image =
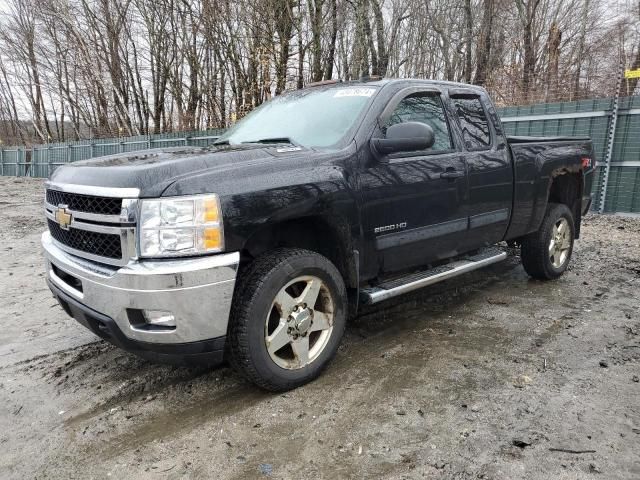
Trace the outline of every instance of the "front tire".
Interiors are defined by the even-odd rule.
[[[228,333],[229,359],[233,367],[256,385],[271,391],[282,391],[295,388],[316,378],[328,364],[335,355],[345,328],[347,308],[347,296],[343,280],[337,268],[326,258],[314,252],[300,249],[279,249],[257,258],[240,276],[234,296]]]
[[[542,280],[550,280],[560,277],[567,269],[572,255],[575,235],[575,227],[572,212],[566,205],[550,203],[539,230],[522,238],[521,255],[524,269],[531,277]]]

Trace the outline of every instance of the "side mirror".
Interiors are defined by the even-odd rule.
[[[387,130],[385,138],[375,138],[371,139],[371,143],[375,151],[382,155],[386,155],[399,152],[418,151],[427,149],[433,146],[435,141],[435,137],[433,129],[428,125],[418,122],[405,122],[392,125]]]

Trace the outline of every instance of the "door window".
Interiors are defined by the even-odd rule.
[[[442,102],[439,96],[432,94],[420,93],[416,93],[408,96],[401,100],[392,113],[386,127],[397,124],[407,122],[418,122],[423,123],[429,126],[433,129],[435,140],[434,145],[427,151],[434,152],[452,150],[452,143],[445,113]]]
[[[490,148],[491,144],[491,136],[489,124],[483,107],[479,97],[473,97],[471,98],[453,98],[454,104],[462,132],[465,145],[468,150],[482,150]]]

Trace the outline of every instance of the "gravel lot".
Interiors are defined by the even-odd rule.
[[[151,364],[105,344],[63,313],[45,286],[38,238],[43,228],[41,180],[0,177],[0,305],[3,327],[0,333],[0,478],[275,478],[362,478],[529,479],[640,478],[640,220],[606,216],[588,216],[569,273],[551,284],[529,280],[514,253],[508,261],[367,310],[351,322],[336,360],[317,382],[280,396],[259,391],[227,368],[213,370],[176,368]]]

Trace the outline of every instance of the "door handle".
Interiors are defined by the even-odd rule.
[[[453,170],[448,170],[440,174],[440,178],[452,180],[458,178],[465,176],[463,171]]]

